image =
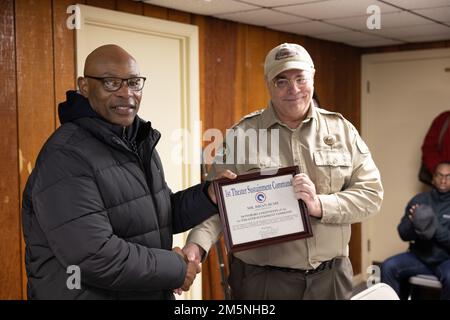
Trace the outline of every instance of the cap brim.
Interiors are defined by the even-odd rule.
[[[276,67],[271,70],[267,75],[267,77],[269,81],[271,80],[279,74],[284,71],[293,69],[297,69],[301,70],[310,71],[314,70],[314,67],[310,64],[306,62],[300,61],[288,61],[284,63],[283,63]]]

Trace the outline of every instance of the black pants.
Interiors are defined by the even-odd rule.
[[[297,272],[290,272],[247,264],[234,257],[231,260],[229,282],[233,299],[246,300],[251,299],[260,300],[336,300],[349,299],[352,293],[352,281],[353,273],[351,264],[348,257],[338,257],[334,259],[330,268],[316,273],[308,274]]]

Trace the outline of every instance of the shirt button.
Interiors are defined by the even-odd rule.
[[[323,140],[325,143],[326,144],[331,146],[332,145],[336,142],[336,137],[332,135],[328,135],[324,137]]]

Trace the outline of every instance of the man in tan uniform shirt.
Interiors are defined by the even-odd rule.
[[[229,282],[234,299],[348,299],[352,291],[352,270],[348,255],[348,246],[351,230],[350,224],[361,221],[376,214],[380,209],[383,193],[379,172],[366,145],[352,124],[339,114],[321,109],[312,100],[315,69],[311,57],[304,48],[296,44],[283,44],[269,51],[265,63],[265,78],[271,99],[267,108],[245,116],[230,132],[237,141],[250,129],[267,130],[268,142],[274,134],[276,143],[269,143],[267,150],[260,150],[260,144],[247,144],[245,155],[239,154],[236,145],[232,152],[226,149],[217,156],[208,177],[212,179],[226,168],[240,175],[259,169],[297,165],[301,173],[293,178],[294,190],[298,199],[304,200],[311,218],[313,237],[236,252],[231,258]],[[195,254],[200,261],[218,238],[222,228],[219,216],[215,215],[190,232],[184,251]],[[278,155],[273,151],[278,146]],[[250,151],[258,157],[251,157]]]

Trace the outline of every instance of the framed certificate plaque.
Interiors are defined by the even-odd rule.
[[[304,238],[313,236],[308,212],[304,201],[296,199],[292,184],[293,176],[299,173],[297,166],[292,166],[247,174],[239,176],[235,179],[221,178],[213,182],[221,219],[224,227],[224,237],[228,252],[235,252],[272,244]]]

